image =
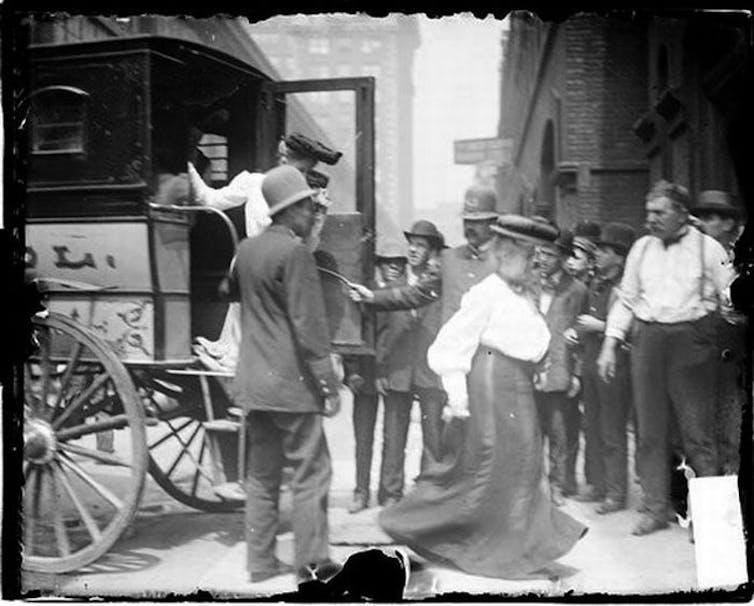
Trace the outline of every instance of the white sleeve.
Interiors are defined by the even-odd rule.
[[[252,180],[250,180],[251,174],[245,171],[241,171],[227,186],[217,189],[206,186],[203,188],[199,188],[198,196],[200,201],[208,206],[224,211],[244,204],[250,194]]]
[[[482,333],[487,326],[494,301],[491,297],[485,295],[485,290],[474,287],[463,296],[460,309],[443,325],[427,353],[427,360],[430,367],[441,378],[443,386],[451,401],[458,401],[467,399],[466,376],[470,370],[473,357],[479,345]]]
[[[708,266],[707,271],[715,287],[715,293],[721,306],[726,309],[731,307],[730,287],[736,276],[732,263],[729,256],[721,245],[715,240],[709,237],[705,237],[705,244],[708,244],[707,251],[711,249],[710,253],[705,255],[706,262]]]
[[[606,323],[605,335],[620,340],[625,340],[626,333],[629,329],[634,316],[633,311],[640,295],[640,286],[639,273],[642,254],[649,242],[643,238],[636,242],[629,252],[626,261],[623,277],[617,292],[619,296],[609,311]]]

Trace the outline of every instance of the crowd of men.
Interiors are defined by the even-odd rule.
[[[635,471],[644,494],[634,535],[645,535],[666,527],[673,512],[670,477],[677,458],[683,458],[699,477],[738,472],[744,325],[730,307],[729,288],[733,279],[731,249],[739,231],[740,214],[725,192],[704,191],[693,204],[685,187],[661,181],[646,196],[647,234],[639,237],[629,224],[582,221],[571,231],[543,217],[532,217],[559,237],[537,247],[534,267],[522,289],[551,332],[547,355],[531,369],[538,417],[546,446],[551,501],[558,507],[571,497],[596,503],[596,512],[606,515],[627,507],[629,425],[636,439]],[[333,360],[322,283],[310,238],[326,209],[306,175],[317,161],[312,145],[313,164],[303,170],[283,157],[279,165],[235,192],[231,186],[212,194],[218,198],[232,192],[233,204],[265,203],[269,226],[240,244],[231,279],[240,298],[240,338],[233,396],[247,411],[249,445],[246,483],[248,571],[254,583],[292,569],[274,555],[283,466],[292,466],[293,525],[296,547],[294,568],[302,580],[335,575],[340,567],[329,559],[327,512],[331,465],[321,417],[339,411],[342,375]],[[433,222],[418,219],[405,233],[405,246],[395,243],[379,250],[373,284],[349,286],[350,299],[378,311],[378,333],[374,365],[360,367],[361,381],[346,366],[345,383],[354,392],[353,421],[356,449],[356,484],[350,511],[356,513],[370,507],[372,453],[379,401],[384,405],[383,446],[377,503],[387,507],[401,501],[405,487],[405,452],[413,402],[419,401],[423,444],[422,473],[441,457],[444,424],[459,411],[450,411],[443,385],[427,364],[427,352],[443,325],[459,310],[465,292],[497,270],[491,249],[496,223],[501,220],[495,192],[474,186],[465,195],[462,214],[465,243],[450,249]],[[585,486],[578,486],[576,468],[583,430]]]
[[[683,495],[671,495],[670,477],[679,461],[685,459],[699,476],[738,472],[744,330],[742,319],[731,312],[728,289],[733,277],[731,266],[732,247],[740,228],[740,213],[723,191],[703,191],[694,205],[682,186],[661,181],[647,194],[647,234],[639,238],[628,224],[582,221],[572,230],[562,229],[555,243],[537,247],[537,277],[529,289],[552,334],[548,354],[533,374],[541,429],[547,445],[551,499],[560,506],[567,497],[594,502],[600,515],[625,509],[628,492],[628,434],[636,435],[636,472],[643,490],[640,519],[633,534],[644,535],[667,526]],[[424,451],[421,465],[439,452],[443,396],[426,364],[426,351],[443,323],[458,309],[462,294],[493,271],[487,249],[497,215],[495,193],[474,187],[467,192],[463,214],[465,244],[448,250],[432,222],[420,220],[405,232],[408,246],[404,256],[393,248],[378,252],[377,288],[355,287],[351,297],[380,309],[377,349],[377,391],[385,400],[382,470],[377,504],[384,505],[401,498],[404,486],[402,467],[412,400],[420,402]],[[354,409],[357,481],[351,512],[359,512],[369,506],[369,472],[377,397],[357,396]],[[577,485],[576,461],[584,432],[584,488]]]

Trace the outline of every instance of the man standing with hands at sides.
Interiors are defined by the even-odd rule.
[[[605,337],[597,363],[600,376],[605,381],[615,380],[617,349],[633,321],[631,373],[639,431],[637,452],[646,509],[633,531],[634,536],[648,535],[667,526],[670,501],[669,430],[672,414],[675,418],[684,452],[697,477],[716,475],[718,470],[714,438],[714,412],[717,364],[717,311],[729,305],[728,288],[734,275],[726,253],[719,243],[689,224],[690,196],[684,187],[661,180],[649,192],[646,199],[647,225],[651,234],[638,239],[629,252],[618,299],[608,315]]]
[[[329,558],[328,531],[328,495],[331,477],[331,463],[321,415],[334,415],[340,408],[338,384],[330,355],[330,341],[320,280],[312,254],[301,240],[308,236],[314,223],[314,190],[309,188],[301,172],[289,165],[270,170],[265,176],[261,188],[273,223],[259,236],[244,240],[239,247],[232,277],[237,282],[241,300],[241,339],[238,364],[232,390],[235,402],[247,411],[247,477],[246,536],[248,552],[247,565],[250,581],[257,582],[294,570],[277,559],[275,552],[278,523],[278,505],[283,466],[292,465],[291,489],[293,494],[292,522],[295,544],[295,568],[301,580],[310,580],[312,571],[322,578],[335,573],[338,567]]]
[[[604,336],[607,315],[618,296],[618,288],[623,272],[626,256],[633,242],[635,233],[632,227],[622,223],[608,223],[604,227],[596,248],[596,273],[589,287],[589,308],[587,313],[578,316],[576,326],[583,357],[583,396],[585,411],[585,466],[591,470],[590,481],[596,496],[604,495],[604,501],[597,505],[596,511],[600,514],[608,514],[625,508],[627,485],[627,440],[626,429],[628,415],[631,405],[630,364],[628,349],[620,348],[616,353],[615,378],[609,383],[602,381],[597,374],[597,359]]]
[[[579,443],[579,415],[577,397],[580,390],[579,370],[574,348],[568,341],[565,333],[575,325],[576,317],[585,311],[587,306],[587,287],[565,271],[565,264],[572,252],[573,234],[564,229],[554,242],[542,244],[536,249],[536,259],[540,275],[539,309],[544,316],[551,335],[547,355],[537,368],[534,378],[534,394],[540,418],[543,436],[547,438],[549,449],[549,472],[551,501],[558,506],[565,504],[562,497],[577,494],[575,467]],[[550,223],[542,219],[543,224]]]

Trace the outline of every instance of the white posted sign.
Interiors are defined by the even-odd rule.
[[[486,162],[492,163],[499,166],[509,164],[512,157],[513,139],[491,138],[482,138],[480,139],[474,139],[458,140],[454,141],[454,160],[455,164],[478,164]]]

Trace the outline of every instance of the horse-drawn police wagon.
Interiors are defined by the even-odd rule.
[[[28,272],[44,290],[46,310],[32,317],[31,346],[24,362],[23,567],[32,570],[63,573],[89,564],[109,550],[137,513],[147,474],[175,500],[204,511],[230,511],[243,504],[216,489],[225,483],[237,481],[243,470],[243,424],[224,387],[228,375],[204,368],[192,353],[192,340],[199,335],[214,337],[222,324],[227,304],[217,296],[217,287],[233,255],[239,218],[192,204],[185,175],[187,162],[205,158],[205,178],[218,187],[241,170],[272,167],[278,139],[290,126],[317,138],[316,124],[290,95],[352,93],[355,121],[350,177],[334,174],[333,180],[351,178],[328,216],[320,244],[339,273],[361,283],[372,277],[374,216],[373,173],[373,79],[365,78],[277,83],[257,67],[201,44],[153,36],[139,36],[73,44],[31,46],[28,51],[30,83],[24,96],[27,167],[26,263]],[[336,351],[356,359],[373,354],[373,319],[344,297],[339,281],[322,276]]]

